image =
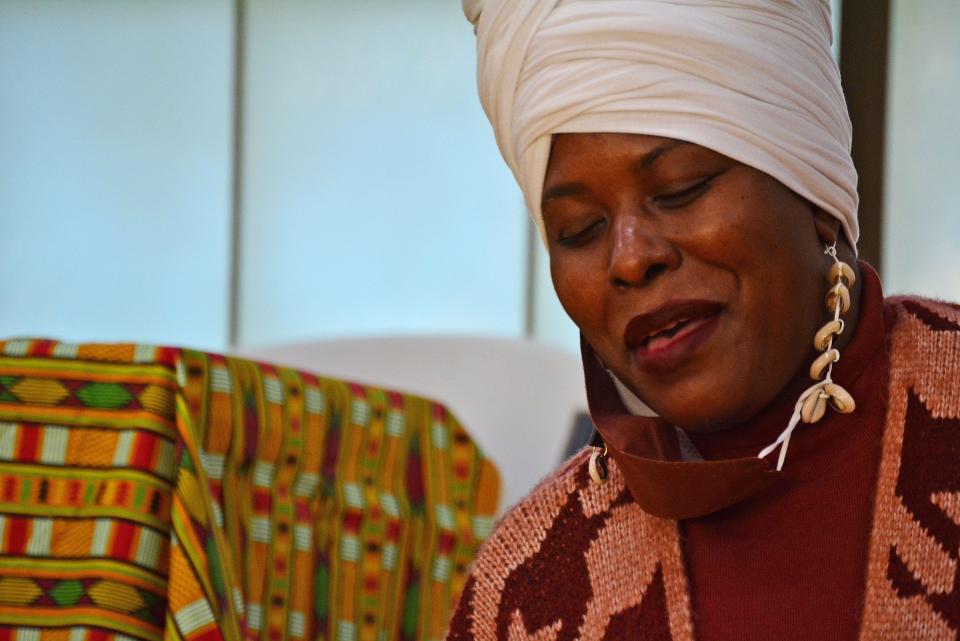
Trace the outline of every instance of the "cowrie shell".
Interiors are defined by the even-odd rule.
[[[856,281],[856,277],[852,268],[846,263],[841,261],[833,264],[829,272],[828,281],[832,286],[842,280],[847,287],[852,287]]]
[[[824,415],[826,411],[828,397],[819,387],[810,393],[804,400],[801,407],[801,418],[804,423],[809,424],[818,422]]]
[[[590,476],[593,482],[597,484],[603,484],[607,479],[608,473],[606,465],[606,461],[603,452],[600,448],[595,448],[591,455],[588,468]]]
[[[843,332],[844,324],[842,320],[832,320],[823,326],[817,333],[814,338],[814,347],[819,351],[824,351],[829,347],[831,338]]]
[[[829,365],[838,361],[840,357],[839,351],[835,349],[830,349],[819,356],[812,364],[809,373],[812,380],[821,380],[822,376]]]
[[[830,312],[834,312],[839,300],[840,304],[840,314],[846,313],[850,307],[850,294],[848,288],[840,282],[829,291],[826,297],[826,305]]]
[[[855,409],[855,402],[851,395],[842,387],[836,384],[831,383],[824,386],[824,391],[830,398],[830,404],[836,410],[842,413],[852,413]]]

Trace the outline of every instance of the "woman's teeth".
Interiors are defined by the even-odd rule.
[[[644,340],[643,348],[648,350],[655,349],[664,345],[672,339],[682,330],[693,322],[689,319],[683,319],[677,321],[671,325]]]

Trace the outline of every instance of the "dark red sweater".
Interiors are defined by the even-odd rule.
[[[886,406],[888,367],[882,291],[876,274],[868,268],[863,270],[861,314],[854,338],[844,350],[832,378],[850,392],[858,405],[854,414],[842,415],[831,411],[819,424],[799,426],[792,437],[784,468],[784,478],[768,490],[733,507],[681,524],[698,641],[800,640],[855,640],[859,628],[865,584],[869,535]],[[690,436],[706,460],[754,456],[785,428],[793,409],[793,399],[728,432]]]

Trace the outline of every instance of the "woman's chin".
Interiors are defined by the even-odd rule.
[[[740,400],[738,390],[730,389],[729,380],[701,380],[696,382],[688,381],[661,391],[638,395],[659,417],[673,425],[691,433],[708,433],[722,431],[740,423],[757,411],[747,399]]]

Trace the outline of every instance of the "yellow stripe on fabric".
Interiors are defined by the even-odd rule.
[[[176,428],[174,421],[145,410],[97,410],[85,407],[64,407],[34,406],[0,403],[0,421],[20,423],[27,422],[74,426],[127,429],[143,429],[161,434],[171,439],[175,438]]]
[[[22,463],[0,462],[0,475],[15,475],[27,478],[74,480],[80,479],[110,481],[126,481],[137,484],[147,485],[152,489],[156,489],[168,492],[172,489],[172,483],[158,476],[132,468],[122,467],[96,468],[41,465]]]
[[[211,583],[210,568],[202,542],[196,536],[188,511],[196,512],[198,519],[210,528],[214,535],[214,548],[219,557],[219,565],[228,593],[235,582],[233,566],[244,561],[231,555],[222,535],[218,533],[213,517],[211,497],[200,489],[209,487],[209,482],[203,469],[196,439],[195,418],[190,411],[183,395],[177,394],[177,428],[185,447],[194,463],[195,476],[181,470],[179,484],[188,479],[188,485],[196,483],[196,487],[178,487],[172,509],[171,517],[179,544],[171,549],[171,559],[178,549],[192,567],[195,579],[200,582],[204,595],[221,626],[221,632],[226,641],[242,641],[236,617],[224,617],[218,606],[218,597]],[[194,495],[195,490],[200,496]]]
[[[148,641],[163,641],[163,629],[151,626],[141,619],[96,606],[66,607],[46,607],[33,605],[25,607],[7,606],[0,606],[0,619],[6,625],[39,627],[52,626],[60,627],[84,625],[108,629]]]
[[[88,380],[100,382],[113,382],[154,384],[171,388],[176,387],[176,376],[172,369],[165,365],[131,365],[31,358],[27,359],[0,357],[0,370],[4,375],[49,378],[62,378],[72,380]]]
[[[22,516],[71,517],[80,516],[85,519],[97,518],[101,517],[134,522],[139,525],[150,527],[163,533],[169,530],[169,523],[150,514],[134,512],[126,508],[115,508],[111,506],[85,506],[81,508],[70,506],[49,506],[25,505],[17,503],[0,503],[0,513]]]
[[[92,559],[0,557],[0,576],[9,576],[63,580],[74,578],[96,578],[109,579],[147,590],[162,596],[166,596],[167,582],[164,578],[143,570],[136,566],[107,559],[98,560]]]

